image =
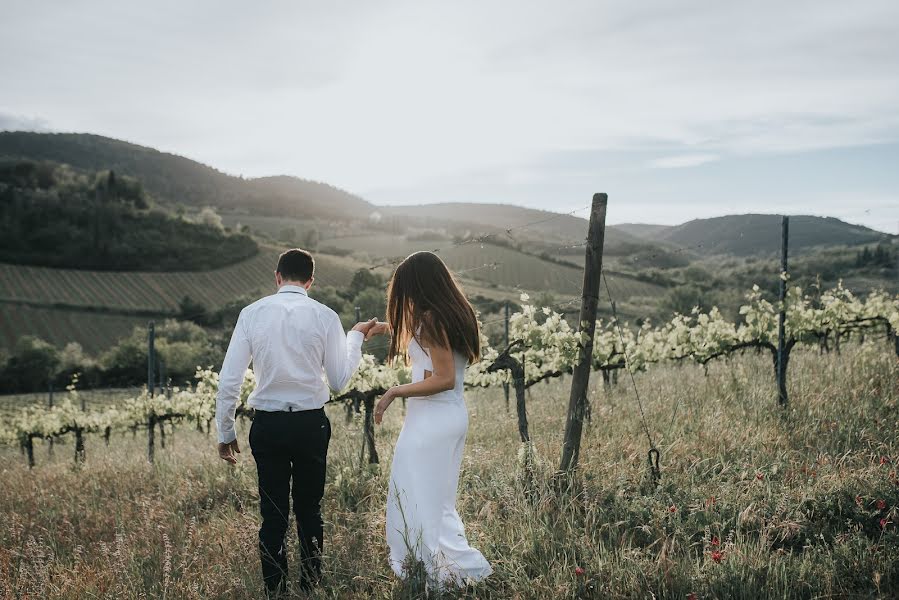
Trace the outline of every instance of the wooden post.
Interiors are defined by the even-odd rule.
[[[48,408],[52,409],[54,405],[54,384],[52,376],[48,381],[48,388],[49,386],[48,395]],[[54,439],[51,435],[48,442],[48,454],[52,456],[54,452]]]
[[[579,351],[578,362],[573,371],[572,384],[560,467],[560,471],[570,471],[577,466],[590,376],[598,300],[602,268],[602,259],[607,201],[607,195],[602,193],[594,194],[589,224],[583,285],[582,304],[579,319],[579,328],[587,336]]]
[[[786,406],[788,402],[786,383],[786,360],[787,362],[785,332],[787,284],[786,275],[788,271],[788,242],[789,216],[782,216],[782,241],[780,285],[780,308],[778,324],[777,368],[778,402],[780,406]]]
[[[155,415],[150,415],[147,422],[148,432],[148,462],[153,463],[155,456],[155,432],[156,420]]]
[[[35,468],[35,463],[33,447],[33,439],[31,435],[28,435],[24,441],[23,447],[25,451],[27,456],[29,470]]]
[[[148,392],[151,398],[155,395],[155,367],[154,363],[155,355],[155,323],[151,320],[148,324],[148,376],[147,378]],[[153,463],[155,456],[155,415],[150,415],[147,420],[148,438],[148,462]]]
[[[76,427],[74,431],[75,435],[75,463],[83,463],[85,460],[85,449],[84,444],[83,431],[81,427]]]
[[[379,458],[376,450],[374,428],[374,401],[377,394],[369,392],[364,395],[363,403],[364,405],[364,430],[363,453],[366,446],[368,450],[368,464],[379,464]]]
[[[155,327],[155,323],[151,320],[148,324],[148,347],[147,380],[148,392],[152,398],[155,394]]]
[[[509,343],[509,332],[510,310],[510,306],[508,300],[506,300],[504,307],[505,335],[504,334],[505,343],[505,347],[508,347]],[[509,383],[503,383],[503,387],[505,400],[505,407],[508,414],[510,405],[509,387]]]

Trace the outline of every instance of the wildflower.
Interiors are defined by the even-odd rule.
[[[881,456],[880,461],[880,465],[885,465],[889,463],[889,461],[888,457],[884,456]]]
[[[698,595],[694,592],[692,592],[687,595],[687,600],[698,600]]]
[[[713,536],[711,540],[711,546],[716,547],[720,546],[720,541],[718,537],[717,536]]]
[[[669,513],[673,514],[677,512],[677,508],[675,505],[671,505],[668,509]]]
[[[876,503],[876,506],[878,510],[884,510],[886,507],[886,502],[882,499],[878,499]]]
[[[585,575],[585,570],[581,567],[579,566],[575,568],[575,572],[576,576],[581,577]]]
[[[879,522],[880,526],[882,529],[886,529],[886,528],[889,523],[889,521],[885,518],[881,518]]]
[[[764,478],[764,474],[760,472],[756,474],[756,478],[758,481],[762,481]]]
[[[856,495],[855,499],[855,503],[859,506],[861,506],[863,502],[862,498],[860,495]]]
[[[711,558],[714,562],[719,563],[723,560],[723,556],[724,556],[723,552],[719,550],[715,550],[710,553]]]

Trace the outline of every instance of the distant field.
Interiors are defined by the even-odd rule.
[[[226,268],[204,272],[145,273],[128,272],[124,273],[56,269],[0,264],[0,280],[4,281],[0,296],[1,300],[85,307],[99,307],[120,310],[171,312],[177,310],[179,301],[186,295],[211,307],[218,306],[231,299],[249,294],[265,294],[273,290],[273,273],[277,260],[278,248],[263,248],[257,257]],[[319,256],[317,277],[321,283],[340,286],[347,285],[357,267],[350,259],[327,256]]]
[[[23,335],[35,335],[58,346],[76,340],[90,353],[95,354],[108,348],[137,325],[146,323],[150,316],[130,313],[172,314],[178,311],[178,303],[185,296],[213,308],[233,299],[245,296],[261,296],[274,291],[273,273],[280,249],[265,246],[256,257],[232,266],[208,272],[188,272],[158,273],[85,271],[0,264],[0,347],[10,347]],[[347,286],[359,265],[349,258],[322,255],[317,257],[316,279],[320,284],[341,287]],[[124,314],[112,314],[82,310],[90,308],[99,308]]]
[[[34,335],[59,347],[73,341],[79,342],[87,353],[94,355],[106,350],[121,338],[129,334],[136,325],[145,325],[148,317],[115,315],[75,310],[33,307],[16,304],[2,303],[0,307],[0,347],[12,347],[22,335]]]
[[[496,286],[527,291],[548,291],[558,296],[581,295],[583,279],[583,267],[574,264],[564,265],[552,262],[502,246],[473,243],[458,245],[446,240],[421,240],[409,241],[402,237],[393,237],[386,235],[368,235],[329,239],[322,241],[322,245],[344,248],[368,253],[372,265],[384,265],[383,272],[390,271],[394,262],[413,252],[421,250],[440,250],[439,254],[447,264],[463,278],[473,280],[487,287]],[[620,274],[606,273],[615,300],[623,301],[635,296],[652,298],[660,295],[665,290],[660,286],[642,281]]]

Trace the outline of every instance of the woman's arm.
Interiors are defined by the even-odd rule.
[[[377,404],[374,415],[375,423],[380,424],[383,414],[396,397],[425,397],[434,395],[438,393],[454,389],[456,384],[455,363],[452,351],[449,347],[430,345],[429,352],[434,370],[432,376],[421,381],[392,387],[383,395]]]

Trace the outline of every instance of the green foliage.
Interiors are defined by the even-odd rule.
[[[8,393],[21,391],[27,392],[47,389],[49,383],[57,374],[61,365],[60,351],[55,347],[40,339],[32,336],[23,336],[18,342],[0,371],[0,390]]]
[[[66,166],[26,161],[2,161],[0,165],[0,260],[13,263],[66,268],[108,270],[183,271],[212,269],[243,260],[257,254],[258,248],[251,238],[241,235],[224,235],[218,215],[209,208],[199,214],[200,224],[173,217],[159,209],[148,210],[149,200],[140,183],[132,178],[117,176],[113,171],[81,174]]]
[[[164,364],[167,375],[176,383],[192,382],[197,366],[220,364],[223,357],[223,351],[214,345],[205,329],[194,323],[167,320],[155,328],[155,348],[159,358]],[[107,385],[139,385],[147,379],[147,331],[145,327],[136,327],[131,334],[101,356],[100,363],[104,371],[104,380]]]
[[[353,299],[361,292],[367,288],[383,288],[384,284],[384,279],[375,272],[369,269],[362,268],[357,270],[354,275],[345,296],[349,299]]]

